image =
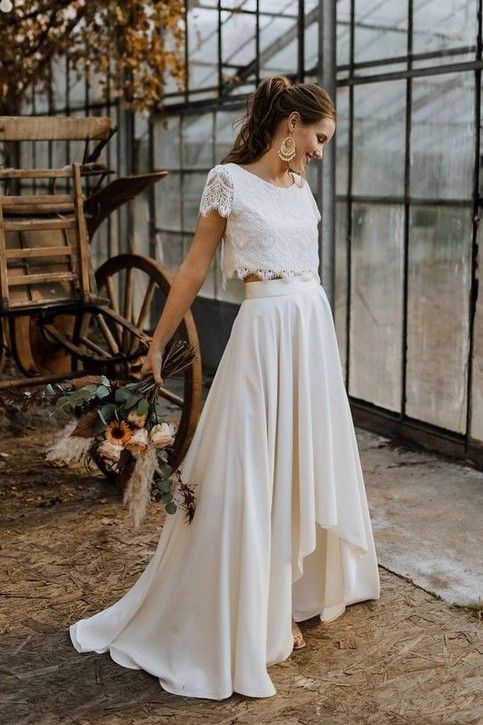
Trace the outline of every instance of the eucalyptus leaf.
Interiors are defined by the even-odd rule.
[[[130,396],[122,405],[122,410],[126,412],[127,412],[136,407],[140,400],[144,399],[143,396],[137,395],[130,395]]]
[[[177,507],[175,503],[174,502],[170,502],[166,505],[165,509],[168,514],[172,514],[176,513],[177,509]]]
[[[111,384],[109,379],[104,375],[102,375],[101,378],[101,383],[103,386],[110,387]]]
[[[115,391],[115,401],[118,402],[123,402],[131,398],[132,394],[128,391],[122,388],[120,388]]]
[[[81,392],[84,394],[88,394],[92,396],[95,395],[98,387],[96,384],[89,384],[81,387],[79,392]]]
[[[104,385],[101,385],[97,387],[96,394],[97,398],[101,399],[106,397],[110,395],[110,389]]]
[[[161,478],[166,479],[172,474],[173,470],[171,466],[170,466],[164,461],[159,462],[159,457],[158,460],[158,466],[157,471],[158,471]]]
[[[166,493],[171,491],[171,486],[170,482],[164,479],[163,479],[156,481],[156,486],[161,493]]]
[[[100,418],[97,418],[94,424],[94,429],[97,435],[103,432],[107,424],[99,417]]]
[[[69,398],[67,395],[63,395],[65,396],[61,396],[56,402],[56,405],[61,406],[62,406],[66,403],[69,403]]]
[[[148,413],[149,407],[148,401],[144,398],[141,398],[141,399],[137,405],[137,411],[139,415],[145,415]]]
[[[115,415],[116,408],[115,404],[111,403],[109,403],[101,407],[100,412],[101,413],[104,420],[107,420],[113,417],[114,413]]]

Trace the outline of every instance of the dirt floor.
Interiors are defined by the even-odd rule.
[[[381,568],[382,599],[351,605],[343,616],[331,624],[322,624],[317,617],[301,624],[307,646],[269,670],[278,694],[264,700],[235,695],[221,702],[174,696],[162,690],[157,679],[147,673],[125,669],[113,662],[108,654],[76,653],[68,637],[68,624],[101,610],[118,600],[136,580],[154,552],[163,520],[163,505],[153,502],[143,527],[135,531],[116,491],[102,478],[78,470],[49,468],[44,461],[45,445],[53,436],[40,421],[34,419],[27,428],[21,420],[3,420],[0,442],[0,489],[2,497],[0,529],[0,604],[0,722],[18,725],[22,723],[225,723],[319,723],[351,725],[355,723],[432,723],[483,723],[482,640],[479,612],[448,605],[405,580]]]

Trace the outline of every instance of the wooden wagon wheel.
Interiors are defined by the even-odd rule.
[[[95,274],[99,294],[108,297],[110,308],[141,331],[151,336],[170,289],[173,276],[157,261],[151,258],[132,254],[121,254],[108,260],[99,267]],[[189,310],[172,338],[186,341],[193,346],[196,356],[189,367],[181,375],[181,380],[167,379],[161,391],[161,397],[180,411],[177,433],[173,448],[174,456],[169,462],[175,468],[182,459],[190,443],[199,418],[201,407],[202,380],[200,348],[195,323]],[[109,319],[108,324],[115,343],[115,348],[111,339],[111,350],[114,354],[117,346],[124,355],[135,352],[137,342],[130,333]],[[144,359],[141,354],[136,360],[130,362],[130,377],[136,377]],[[182,384],[182,395],[178,390]]]
[[[4,319],[0,319],[0,374],[4,370],[7,359],[9,347],[8,336],[8,328]]]
[[[39,318],[33,314],[22,314],[9,319],[9,334],[13,353],[19,369],[27,376],[67,373],[72,369],[72,359],[70,354],[65,348],[60,346],[54,341],[44,338]],[[57,314],[55,318],[55,326],[63,332],[71,333],[74,326],[74,318],[70,315]]]
[[[98,269],[95,276],[100,295],[105,299],[105,305],[78,306],[74,311],[56,313],[54,309],[42,317],[34,315],[23,315],[10,318],[10,340],[15,358],[22,371],[29,376],[64,373],[82,369],[88,374],[105,374],[112,379],[125,380],[138,378],[149,339],[170,289],[173,276],[156,260],[138,255],[124,254],[110,259]],[[179,380],[166,380],[160,395],[174,407],[173,422],[179,423],[169,464],[175,468],[182,459],[191,441],[200,414],[202,381],[199,342],[192,314],[188,311],[173,338],[184,340],[193,346],[196,356]]]

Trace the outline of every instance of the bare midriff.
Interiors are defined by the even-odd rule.
[[[263,279],[259,277],[255,274],[251,273],[242,279],[245,282],[259,281],[263,281]],[[279,276],[275,276],[277,277],[272,277],[272,279],[280,279],[283,277]]]

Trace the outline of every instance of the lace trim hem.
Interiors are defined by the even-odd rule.
[[[297,276],[300,276],[304,279],[316,278],[320,280],[318,271],[313,269],[295,270],[291,269],[287,270],[278,270],[240,267],[236,267],[232,272],[240,279],[242,279],[249,274],[255,274],[263,280],[274,279],[272,278],[281,277],[285,279],[292,279]],[[226,272],[223,272],[222,281],[222,288],[226,290],[226,280],[228,276]]]

